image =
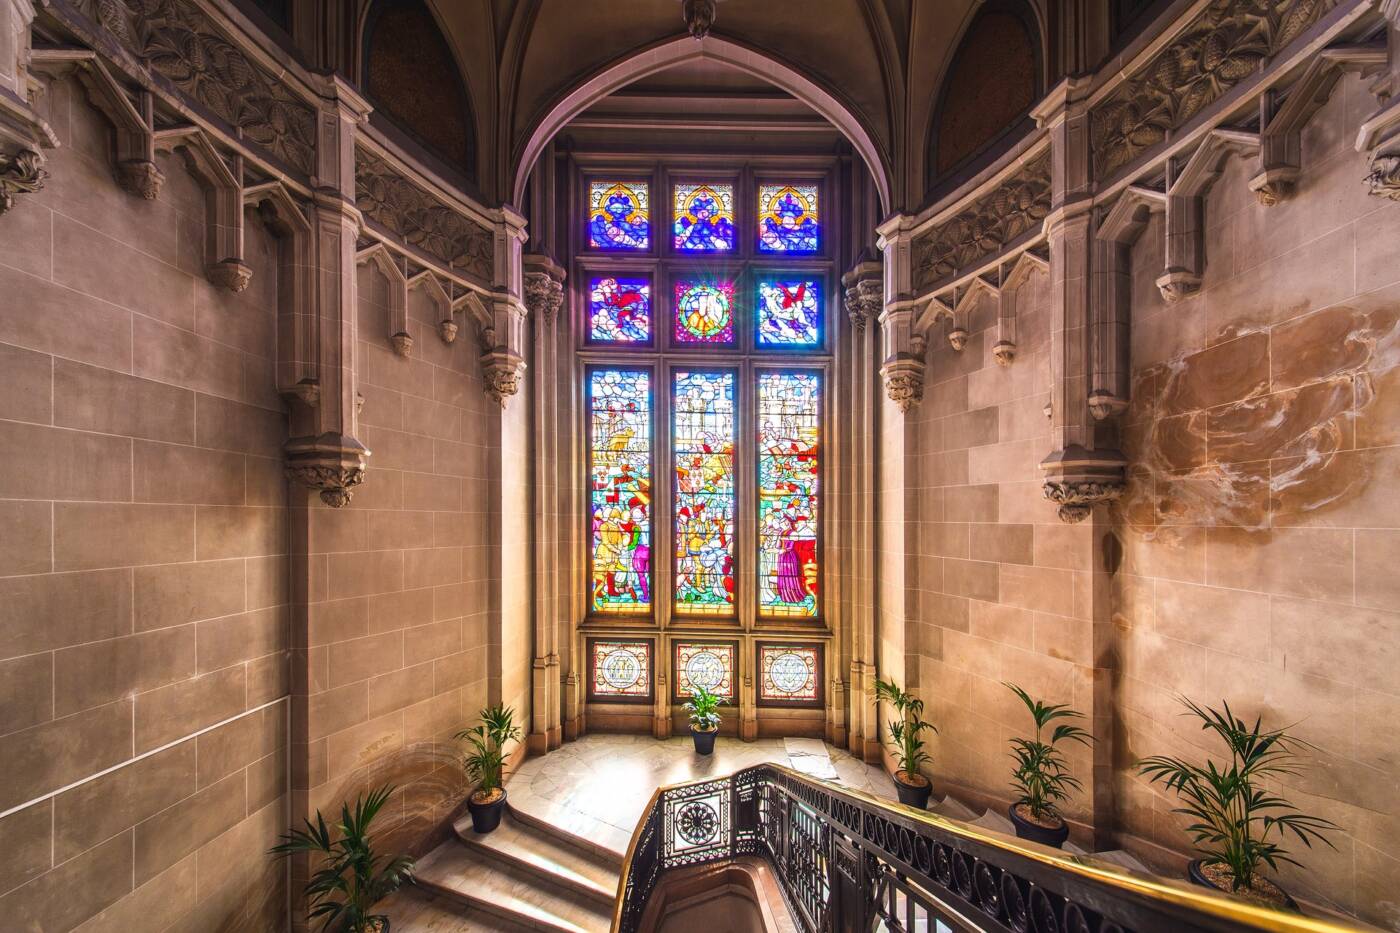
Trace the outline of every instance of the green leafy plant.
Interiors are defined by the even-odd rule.
[[[705,732],[716,730],[722,721],[718,709],[723,701],[721,697],[711,692],[702,686],[692,686],[691,691],[691,699],[682,706],[688,714],[691,727],[696,731]]]
[[[502,774],[505,758],[505,746],[507,742],[520,739],[521,729],[514,722],[514,710],[501,704],[482,709],[478,716],[480,724],[457,733],[455,738],[467,741],[471,746],[463,761],[468,776],[478,783],[472,797],[479,802],[484,802],[495,798],[502,784]]]
[[[351,933],[372,933],[383,928],[388,922],[387,915],[371,913],[374,904],[407,882],[411,883],[414,860],[407,856],[386,856],[375,852],[370,837],[370,826],[394,791],[394,786],[387,786],[358,797],[353,809],[343,803],[340,822],[332,831],[318,809],[314,823],[306,819],[304,829],[294,829],[282,836],[283,841],[271,849],[270,853],[279,858],[302,854],[320,857],[320,867],[314,871],[303,890],[308,902],[308,918],[322,921],[321,929],[347,930]]]
[[[1067,799],[1069,790],[1080,790],[1081,783],[1069,773],[1063,753],[1057,746],[1062,742],[1076,742],[1086,745],[1091,741],[1091,734],[1073,722],[1060,722],[1046,738],[1045,731],[1056,720],[1081,719],[1082,715],[1065,704],[1051,705],[1031,698],[1025,690],[1013,683],[1004,683],[1027,707],[1035,724],[1035,738],[1015,738],[1011,740],[1016,768],[1013,774],[1012,787],[1018,792],[1014,805],[1023,805],[1034,820],[1053,823],[1061,819],[1057,804]]]
[[[1312,745],[1287,734],[1286,729],[1264,730],[1258,717],[1252,725],[1234,715],[1226,702],[1220,712],[1181,698],[1190,713],[1201,720],[1203,730],[1213,731],[1225,742],[1231,757],[1227,767],[1208,759],[1204,768],[1170,756],[1152,756],[1139,762],[1139,771],[1153,783],[1160,781],[1183,802],[1175,811],[1194,820],[1187,828],[1202,856],[1202,865],[1218,865],[1232,875],[1232,890],[1253,889],[1261,864],[1277,870],[1280,863],[1299,864],[1282,845],[1290,835],[1310,848],[1315,840],[1335,848],[1325,835],[1339,828],[1332,821],[1302,813],[1292,803],[1260,786],[1265,782],[1298,773],[1299,751]]]
[[[892,679],[887,682],[876,679],[876,697],[891,704],[899,715],[887,724],[890,739],[895,751],[900,773],[905,774],[905,783],[923,785],[926,781],[919,772],[920,766],[932,759],[924,750],[925,743],[921,735],[925,730],[938,731],[934,725],[923,720],[924,702],[913,695],[900,689]]]

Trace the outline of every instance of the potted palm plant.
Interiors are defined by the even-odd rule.
[[[886,724],[898,764],[894,779],[899,802],[925,809],[931,793],[931,782],[919,772],[920,766],[932,759],[925,751],[922,733],[926,730],[937,732],[936,727],[922,719],[924,707],[923,701],[900,689],[892,679],[887,682],[876,679],[876,697],[890,703],[898,714],[897,718],[892,719]]]
[[[721,718],[718,709],[723,699],[702,686],[692,686],[691,691],[691,699],[682,706],[688,714],[691,735],[696,753],[702,755],[709,755],[713,753]]]
[[[1068,839],[1069,828],[1058,809],[1058,804],[1067,799],[1069,790],[1081,788],[1080,782],[1069,773],[1063,753],[1057,746],[1062,742],[1077,742],[1087,745],[1091,739],[1091,734],[1073,722],[1060,722],[1047,737],[1044,730],[1054,721],[1083,718],[1081,714],[1064,704],[1054,705],[1032,699],[1026,691],[1015,684],[1005,683],[1020,699],[1031,713],[1035,726],[1034,738],[1012,738],[1012,757],[1017,762],[1011,785],[1018,793],[1007,811],[1018,837],[1058,848]]]
[[[520,739],[520,727],[514,723],[514,710],[501,704],[482,709],[479,715],[480,723],[470,729],[457,733],[455,738],[468,741],[470,748],[464,759],[464,767],[469,777],[478,784],[467,800],[475,832],[481,834],[489,833],[498,827],[505,807],[507,795],[502,783],[502,774],[505,757],[505,746],[507,742]]]
[[[1201,856],[1188,864],[1188,876],[1194,883],[1235,894],[1253,902],[1297,911],[1297,905],[1287,892],[1261,874],[1263,865],[1277,871],[1280,863],[1299,864],[1282,845],[1290,835],[1310,848],[1316,839],[1335,849],[1325,834],[1340,828],[1325,818],[1308,815],[1264,785],[1276,786],[1279,778],[1299,773],[1300,749],[1313,747],[1283,730],[1264,730],[1258,717],[1252,725],[1234,715],[1226,702],[1220,712],[1183,698],[1181,702],[1201,721],[1203,730],[1213,731],[1226,744],[1231,759],[1226,767],[1208,759],[1204,768],[1170,756],[1152,756],[1139,762],[1139,771],[1153,783],[1160,781],[1179,798],[1181,806],[1172,811],[1188,816],[1192,821],[1187,828]]]
[[[269,851],[278,858],[301,854],[320,856],[320,867],[312,873],[303,890],[308,902],[308,920],[321,920],[321,930],[342,930],[348,933],[389,933],[390,921],[386,915],[371,913],[375,903],[412,879],[413,859],[404,855],[390,857],[376,852],[370,838],[370,826],[394,791],[394,787],[388,786],[358,797],[353,809],[343,803],[340,821],[333,832],[318,809],[314,823],[306,819],[304,829],[294,829],[282,836],[283,841]]]

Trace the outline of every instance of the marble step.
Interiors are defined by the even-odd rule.
[[[598,852],[580,845],[581,841],[557,829],[545,830],[532,823],[523,821],[508,813],[497,830],[485,835],[474,833],[469,814],[455,822],[454,829],[461,842],[491,858],[499,859],[535,876],[542,886],[563,885],[609,908],[614,904],[619,878],[619,866]]]
[[[511,817],[541,832],[555,836],[566,844],[579,848],[599,858],[620,872],[631,837],[631,832],[624,832],[585,815],[546,801],[531,798],[527,804],[518,805],[514,799],[507,803],[507,812]]]
[[[555,933],[601,933],[610,929],[612,920],[612,904],[604,906],[592,898],[560,885],[549,886],[537,876],[502,860],[479,848],[468,846],[453,837],[440,845],[419,862],[415,874],[419,886],[476,911],[470,916],[493,915],[514,924]]]
[[[484,914],[474,911],[470,917],[464,916],[462,904],[415,886],[406,886],[378,903],[375,910],[390,916],[394,933],[497,933],[529,933],[530,928],[491,914]]]

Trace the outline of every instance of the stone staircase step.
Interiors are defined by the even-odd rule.
[[[969,822],[977,819],[977,812],[951,795],[947,795],[942,800],[928,808],[932,812],[948,818]]]
[[[498,859],[534,876],[542,886],[564,885],[608,908],[614,904],[619,878],[619,866],[609,858],[579,844],[575,838],[558,830],[545,830],[534,824],[523,821],[508,813],[497,830],[485,835],[474,833],[469,814],[455,822],[454,829],[461,842],[491,858]]]
[[[415,874],[419,886],[470,908],[502,918],[511,923],[556,933],[601,933],[610,929],[613,909],[566,886],[545,884],[539,877],[454,838],[440,845],[419,862]]]
[[[510,816],[542,832],[553,835],[566,843],[596,855],[620,871],[631,836],[630,832],[625,833],[584,815],[570,811],[555,804],[534,800],[527,806],[518,806],[512,799],[506,807]]]
[[[1145,874],[1156,874],[1153,870],[1138,858],[1125,850],[1118,849],[1116,850],[1106,850],[1093,853],[1094,858],[1115,864],[1124,868]]]

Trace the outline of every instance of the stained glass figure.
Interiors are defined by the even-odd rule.
[[[733,550],[735,531],[734,447],[735,443],[735,377],[731,372],[674,372],[672,441],[675,473],[675,611],[682,614],[733,615],[735,590]]]
[[[771,617],[816,617],[818,609],[819,558],[818,551],[818,494],[821,386],[819,374],[800,372],[766,372],[759,374],[757,434],[759,485],[758,512],[758,555],[759,613]]]
[[[696,643],[676,642],[674,647],[675,657],[674,683],[677,698],[687,699],[693,686],[703,687],[713,693],[730,701],[736,699],[735,678],[737,647],[734,643]]]
[[[651,609],[650,524],[651,468],[651,406],[650,373],[646,370],[606,369],[592,371],[589,382],[592,537],[592,610],[601,613],[645,613]]]
[[[620,182],[594,181],[590,184],[590,200],[588,230],[590,247],[607,250],[647,250],[650,246],[649,187],[646,182]]]
[[[623,277],[593,277],[590,282],[590,320],[589,339],[596,342],[625,343],[644,343],[650,340],[651,303],[651,287],[648,279]]]
[[[734,287],[733,282],[682,280],[675,283],[675,340],[680,343],[725,345],[734,343]]]
[[[758,249],[763,252],[779,252],[791,254],[815,253],[819,250],[820,230],[817,185],[763,185],[759,187]]]
[[[814,646],[794,645],[759,645],[759,680],[758,701],[811,703],[820,700],[819,686],[821,674],[819,651]]]
[[[676,249],[691,252],[716,252],[732,250],[735,246],[734,205],[734,189],[732,184],[676,184],[674,191],[674,244]]]
[[[651,641],[616,641],[594,640],[590,642],[592,670],[591,678],[593,695],[599,697],[646,698],[651,697]]]
[[[771,279],[760,279],[757,285],[758,344],[766,346],[787,347],[816,346],[820,341],[821,301],[819,281],[807,279]]]

